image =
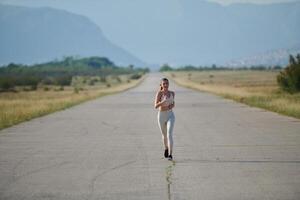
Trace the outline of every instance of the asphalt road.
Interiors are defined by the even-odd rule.
[[[253,108],[208,94],[182,88],[171,82],[170,89],[176,92],[176,106],[174,110],[176,118],[174,133],[174,162],[163,159],[163,147],[157,121],[157,111],[153,107],[154,98],[161,74],[150,74],[140,86],[125,92],[100,98],[80,105],[17,125],[0,131],[0,200],[24,200],[57,199],[62,200],[107,199],[150,200],[163,199],[241,200],[300,200],[300,120]]]

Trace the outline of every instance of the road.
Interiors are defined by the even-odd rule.
[[[69,109],[50,114],[0,131],[0,200],[37,200],[44,199],[79,200],[114,199],[143,200],[166,199],[189,200],[193,199],[216,200],[266,200],[300,200],[300,120],[240,104],[210,94],[198,92],[180,87],[170,81],[170,89],[176,92],[174,113],[176,117],[174,132],[174,162],[163,159],[163,146],[157,122],[157,111],[153,107],[155,92],[162,74],[151,73],[142,84],[135,88],[118,94],[107,96],[78,105]]]

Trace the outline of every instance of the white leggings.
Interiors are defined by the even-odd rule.
[[[169,155],[172,154],[173,142],[173,129],[175,120],[175,116],[172,110],[167,110],[169,111],[159,111],[158,114],[158,122],[160,130],[161,130],[163,142],[165,146],[166,150],[167,148],[168,150]]]

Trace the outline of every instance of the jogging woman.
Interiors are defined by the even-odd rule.
[[[160,130],[162,134],[162,138],[165,149],[164,153],[164,157],[170,159],[168,160],[172,160],[173,140],[173,130],[175,119],[174,112],[173,114],[172,108],[174,108],[175,104],[174,100],[175,96],[174,92],[168,90],[169,86],[169,82],[167,78],[162,78],[161,81],[159,90],[156,95],[155,100],[155,108],[159,108],[158,117],[158,123]]]

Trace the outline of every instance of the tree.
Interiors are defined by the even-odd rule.
[[[282,89],[287,91],[291,93],[299,92],[300,90],[300,54],[299,54],[296,56],[297,60],[291,55],[290,55],[289,60],[289,64],[282,72],[281,70],[279,74],[277,77],[277,81],[279,85]]]
[[[172,71],[173,69],[167,64],[163,64],[165,65],[162,65],[159,71],[163,72],[164,71]]]

